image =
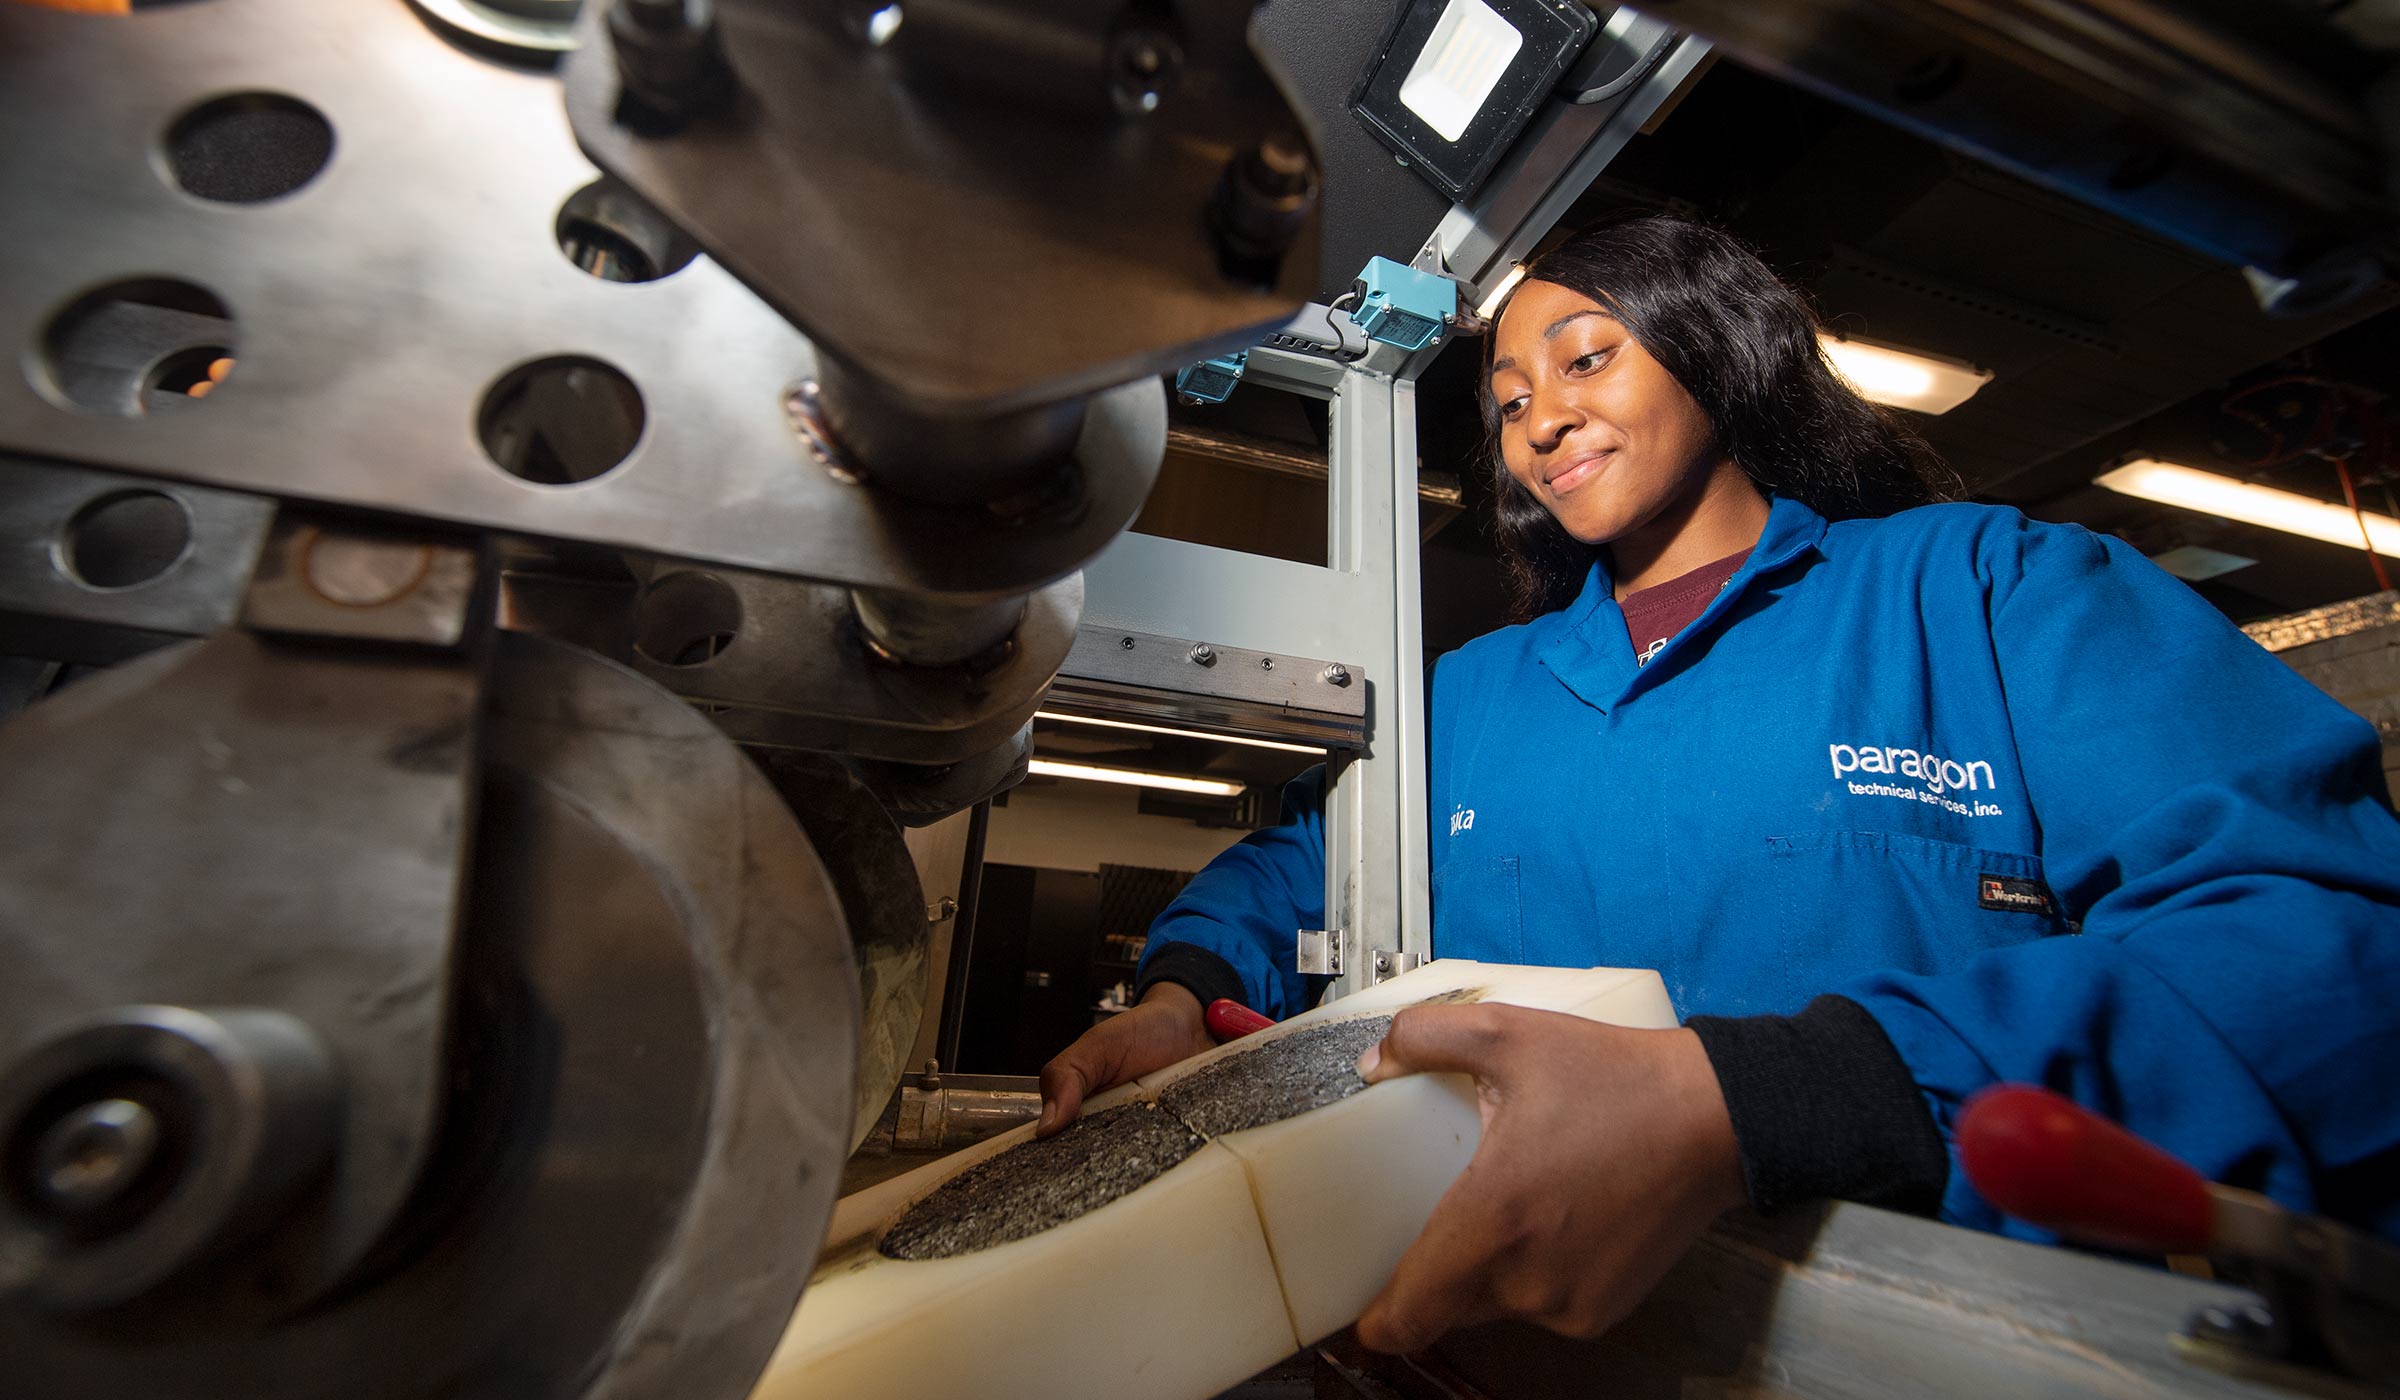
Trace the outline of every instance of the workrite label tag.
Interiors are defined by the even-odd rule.
[[[2030,913],[2054,917],[2056,908],[2053,896],[2042,884],[2029,880],[1987,873],[1979,877],[1980,907],[1989,910]]]

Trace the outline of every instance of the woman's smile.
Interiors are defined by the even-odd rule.
[[[1616,451],[1612,448],[1584,454],[1561,462],[1545,480],[1545,486],[1553,496],[1564,496],[1599,478],[1616,458]]]

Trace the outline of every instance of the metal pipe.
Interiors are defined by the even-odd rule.
[[[940,1152],[970,1145],[1038,1118],[1042,1102],[1039,1090],[999,1090],[943,1086],[926,1087],[904,1084],[900,1092],[900,1104],[892,1146],[898,1152]]]
[[[1027,600],[1022,594],[991,601],[963,602],[939,595],[862,588],[851,590],[852,608],[868,640],[889,659],[912,666],[941,667],[963,664],[994,652],[1012,637],[1026,610]]]
[[[944,416],[928,413],[892,394],[879,381],[827,354],[817,369],[817,404],[824,426],[841,451],[875,486],[913,500],[940,505],[1004,506],[1018,499],[1039,500],[1058,488],[1084,424],[1086,400],[1072,399],[985,416]]]

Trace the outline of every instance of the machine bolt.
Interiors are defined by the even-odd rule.
[[[1111,96],[1120,111],[1129,116],[1156,112],[1166,91],[1172,86],[1183,58],[1180,45],[1172,35],[1157,29],[1142,27],[1122,31],[1110,43]]]
[[[2279,1349],[2279,1328],[2273,1314],[2264,1306],[2252,1303],[2237,1306],[2209,1305],[2198,1310],[2187,1320],[2187,1331],[2194,1337],[2226,1346],[2254,1352],[2270,1354]]]
[[[1216,655],[1211,647],[1205,644],[1193,644],[1188,653],[1188,657],[1193,663],[1203,666],[1213,666],[1216,660]]]
[[[1351,677],[1346,667],[1339,663],[1332,663],[1325,667],[1320,676],[1326,683],[1339,687],[1345,687],[1350,684]]]
[[[725,96],[733,78],[722,53],[712,0],[616,0],[607,21],[624,94],[617,118],[626,125],[655,132],[670,130]]]
[[[128,1099],[111,1098],[83,1105],[61,1118],[41,1138],[35,1150],[35,1179],[44,1198],[73,1214],[93,1211],[121,1197],[155,1158],[160,1138],[159,1122],[149,1108]]]
[[[1211,204],[1210,223],[1216,238],[1221,273],[1231,280],[1269,286],[1276,280],[1283,255],[1296,243],[1316,204],[1318,179],[1306,144],[1296,137],[1273,135],[1236,154],[1227,166]]]
[[[1303,196],[1308,193],[1312,167],[1306,149],[1286,138],[1270,136],[1255,149],[1250,173],[1253,181],[1262,191],[1277,197]]]

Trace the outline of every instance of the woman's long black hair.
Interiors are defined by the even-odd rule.
[[[1891,415],[1865,401],[1835,375],[1817,340],[1818,322],[1807,302],[1738,241],[1721,231],[1667,215],[1647,214],[1612,220],[1579,233],[1531,263],[1526,277],[1566,287],[1604,305],[1700,405],[1729,456],[1764,490],[1797,499],[1831,519],[1881,515],[1956,495],[1960,484],[1929,446]],[[1539,502],[1510,476],[1500,455],[1498,406],[1489,389],[1490,340],[1486,339],[1486,370],[1478,389],[1496,490],[1496,531],[1508,570],[1513,607],[1520,621],[1564,606],[1579,594],[1597,550],[1571,537]]]

